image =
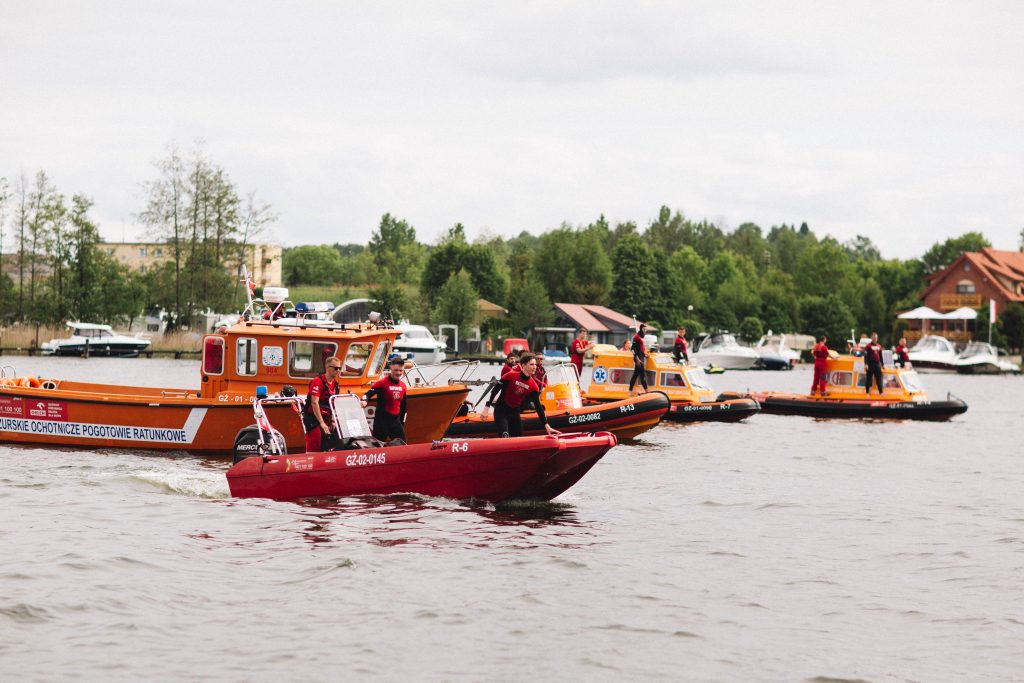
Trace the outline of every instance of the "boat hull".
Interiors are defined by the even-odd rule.
[[[855,399],[831,399],[827,397],[813,397],[805,395],[777,393],[753,393],[749,396],[758,401],[763,412],[767,413],[789,415],[800,415],[819,418],[902,419],[944,421],[967,411],[967,406],[964,401],[954,398],[942,401],[906,401]],[[740,395],[723,394],[722,398],[736,396]]]
[[[67,344],[43,349],[44,355],[76,357],[123,357],[127,358],[136,357],[148,348],[149,344],[101,344]]]
[[[619,401],[604,403],[594,403],[578,409],[545,412],[548,422],[554,429],[564,433],[580,433],[598,430],[612,432],[618,438],[632,438],[657,425],[669,410],[670,401],[664,393],[655,391]],[[476,413],[465,416],[455,417],[446,434],[449,438],[476,437],[498,437],[493,414],[485,418]],[[522,413],[524,435],[544,434],[544,428],[537,414],[531,411]]]
[[[511,439],[448,441],[428,444],[270,457],[250,457],[236,464],[226,473],[232,496],[283,499],[381,494],[410,493],[459,499],[476,499],[494,502],[511,499],[533,499],[550,500],[573,484],[616,443],[609,433],[582,438],[542,436]]]
[[[759,412],[762,408],[756,400],[744,397],[740,398],[721,399],[717,401],[706,403],[684,402],[673,402],[666,419],[679,422],[705,422],[709,421],[732,422],[738,422]]]
[[[118,386],[43,380],[59,387],[54,389],[0,386],[0,441],[64,446],[133,448],[230,454],[237,431],[253,423],[252,395],[202,397],[189,390]],[[406,431],[410,443],[429,442],[440,438],[468,395],[465,386],[416,388],[409,391]],[[290,449],[302,450],[305,443],[300,422],[287,406],[270,406],[268,415],[273,424],[278,425]]]

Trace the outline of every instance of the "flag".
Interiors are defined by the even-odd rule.
[[[996,302],[992,299],[990,299],[989,316],[989,321],[990,325],[996,323]]]

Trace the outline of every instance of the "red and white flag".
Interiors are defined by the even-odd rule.
[[[996,320],[996,303],[994,299],[990,299],[989,316],[989,323],[994,324]]]

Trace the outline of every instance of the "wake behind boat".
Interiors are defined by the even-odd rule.
[[[42,344],[40,348],[44,355],[69,356],[91,356],[136,357],[150,345],[150,340],[138,337],[116,334],[110,325],[76,322],[69,322],[65,324],[72,332],[68,338],[51,340]]]

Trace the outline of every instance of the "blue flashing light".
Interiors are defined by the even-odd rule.
[[[257,399],[262,399],[267,397],[268,393],[267,386],[263,385],[258,385],[256,388],[256,395]]]

